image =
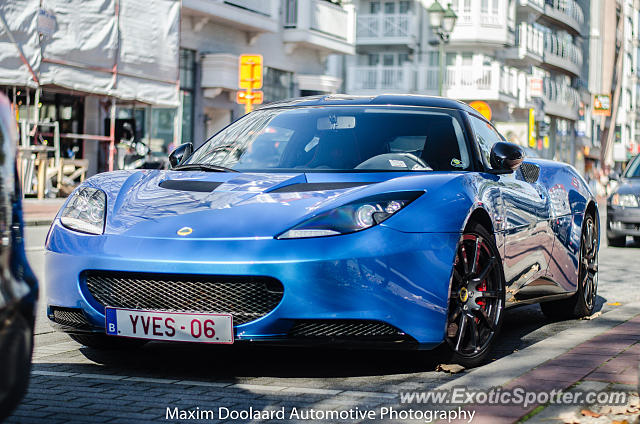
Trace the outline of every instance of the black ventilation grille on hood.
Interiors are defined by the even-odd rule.
[[[211,192],[217,188],[217,187],[223,183],[219,182],[201,181],[193,180],[165,180],[160,183],[159,186],[166,189],[167,189],[196,192]]]
[[[302,183],[294,184],[278,188],[269,192],[270,193],[285,193],[300,192],[321,191],[343,189],[367,185],[372,183],[364,182],[326,182],[324,183]]]

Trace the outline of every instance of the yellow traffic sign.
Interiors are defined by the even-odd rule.
[[[248,103],[257,104],[263,104],[263,92],[258,90],[259,91],[251,91],[250,95],[247,91],[236,91],[236,102],[239,104],[244,104]]]
[[[529,147],[535,148],[536,147],[536,143],[535,120],[535,109],[530,107],[529,111],[528,128],[528,141]]]
[[[257,90],[262,88],[263,80],[263,59],[262,55],[241,55],[239,59],[239,88],[244,89]]]

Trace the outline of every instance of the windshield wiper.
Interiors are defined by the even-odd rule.
[[[206,164],[185,164],[187,165],[177,166],[171,170],[200,170],[210,172],[240,172],[230,168],[214,165]]]

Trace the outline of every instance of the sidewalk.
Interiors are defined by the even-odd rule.
[[[472,372],[465,376],[468,382],[456,381],[456,385],[464,385],[470,388],[480,390],[501,386],[505,390],[521,387],[528,392],[548,392],[554,391],[572,392],[588,390],[626,392],[630,393],[627,405],[611,406],[594,404],[586,405],[533,404],[524,408],[520,405],[476,405],[463,408],[475,412],[474,424],[484,423],[493,424],[522,422],[533,423],[570,423],[574,424],[609,423],[640,424],[640,402],[638,398],[639,378],[638,371],[640,355],[640,310],[635,306],[631,315],[621,320],[614,315],[625,308],[612,311],[588,323],[596,327],[609,326],[612,327],[594,336],[583,332],[583,338],[567,350],[558,345],[571,345],[573,339],[580,335],[580,331],[567,330],[550,339],[541,342],[543,350],[560,353],[536,365],[526,367],[525,362],[534,362],[542,351],[534,352],[528,348],[518,353],[526,354],[523,364],[517,364],[520,358],[509,358],[514,369],[503,369],[506,376],[500,376],[500,371],[483,370],[477,374]],[[487,381],[485,374],[503,380],[502,384],[472,384],[473,381]],[[490,368],[503,360],[484,366]],[[510,373],[518,377],[508,378]]]
[[[636,392],[631,398],[628,406],[612,407],[601,405],[546,405],[534,404],[524,409],[519,406],[485,406],[476,408],[478,419],[473,423],[485,423],[516,422],[526,417],[528,422],[571,423],[610,422],[627,420],[628,424],[636,423],[640,414],[640,406],[638,402],[638,360],[640,356],[640,314],[635,317],[594,338],[587,341],[531,370],[510,382],[503,388],[510,389],[523,386],[527,391],[576,390],[610,390]]]
[[[32,226],[41,225],[46,226],[50,225],[58,211],[66,200],[66,198],[61,198],[43,199],[41,200],[28,198],[22,200],[23,214],[24,222],[26,226]]]

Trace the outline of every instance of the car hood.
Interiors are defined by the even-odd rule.
[[[188,238],[204,238],[208,239],[274,237],[314,215],[353,200],[379,193],[396,191],[425,189],[425,175],[419,176],[402,173],[217,173],[195,171],[170,171],[143,170],[139,171],[119,171],[97,175],[86,181],[86,185],[102,189],[107,195],[107,214],[105,234],[117,234],[138,237],[184,238],[177,231],[189,226]],[[452,178],[450,174],[434,173],[428,180],[434,183],[447,181]]]
[[[624,178],[616,190],[617,193],[622,194],[633,194],[637,195],[640,194],[640,178],[634,178],[630,179]]]

